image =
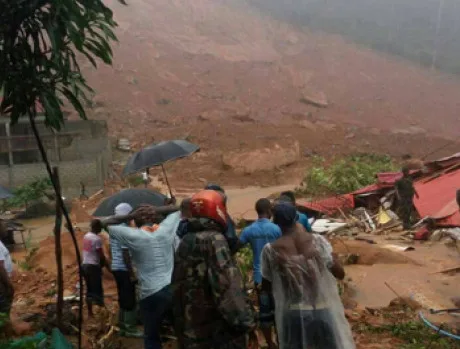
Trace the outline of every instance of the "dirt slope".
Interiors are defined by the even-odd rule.
[[[241,0],[131,0],[126,8],[114,0],[109,0],[119,24],[118,33],[120,42],[115,48],[114,68],[86,69],[90,82],[97,92],[91,117],[108,119],[113,137],[129,137],[138,146],[168,137],[179,138],[187,137],[199,143],[208,155],[233,149],[252,149],[256,143],[266,145],[268,136],[275,143],[293,134],[305,146],[306,138],[319,139],[314,145],[307,141],[309,147],[322,148],[325,139],[329,140],[327,148],[334,144],[343,143],[340,152],[362,150],[362,143],[368,144],[364,150],[384,152],[390,147],[397,153],[427,153],[441,141],[431,142],[431,136],[454,137],[458,134],[460,82],[393,57],[385,56],[346,42],[339,37],[309,33],[263,15]],[[326,109],[299,102],[303,97],[327,101]],[[283,125],[283,132],[266,131],[266,123]],[[357,128],[362,129],[361,138],[354,137]],[[379,139],[374,139],[379,130],[386,130]],[[337,127],[344,129],[337,134],[331,131]],[[396,147],[395,139],[405,139]],[[216,161],[217,155],[203,161]]]
[[[420,67],[345,42],[337,37],[304,33],[260,14],[242,1],[131,0],[127,8],[111,0],[120,27],[118,31],[120,43],[115,52],[114,68],[90,73],[92,81],[104,100],[115,108],[128,109],[141,120],[145,112],[161,118],[176,115],[195,116],[205,108],[249,107],[258,119],[279,118],[283,115],[305,114],[309,111],[318,117],[327,117],[381,127],[396,128],[416,125],[436,133],[455,136],[454,126],[459,122],[457,97],[460,91],[460,84],[446,77],[431,73]],[[299,103],[303,88],[314,92],[323,91],[332,105],[324,110],[315,110]],[[160,99],[167,99],[172,102],[168,105],[161,104]]]

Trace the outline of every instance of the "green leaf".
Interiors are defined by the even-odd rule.
[[[37,0],[29,1],[21,0],[19,1],[2,1],[3,6],[0,12],[0,81],[3,97],[0,107],[1,111],[8,113],[12,122],[17,121],[20,116],[27,114],[29,110],[36,112],[36,101],[39,100],[45,110],[45,124],[50,127],[59,128],[63,122],[61,93],[71,104],[82,118],[87,118],[81,102],[86,100],[86,91],[92,91],[81,74],[80,68],[75,52],[81,52],[93,66],[97,67],[98,60],[111,65],[113,53],[109,44],[117,39],[113,31],[116,26],[112,11],[100,0]]]
[[[91,55],[91,54],[86,51],[87,50],[82,50],[81,53],[83,53],[85,56],[90,62],[93,66],[95,68],[97,68],[97,64],[95,60]]]
[[[64,88],[63,87],[62,92],[69,101],[73,106],[79,114],[80,118],[84,119],[85,121],[87,118],[87,117],[83,107],[78,99],[73,93],[73,92],[68,89],[68,88]]]

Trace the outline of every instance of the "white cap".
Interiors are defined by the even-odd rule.
[[[133,210],[132,206],[127,203],[121,203],[115,207],[115,212],[114,212],[116,216],[123,216],[127,215],[133,211]]]

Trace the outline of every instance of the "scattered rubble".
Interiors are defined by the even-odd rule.
[[[416,126],[409,126],[409,127],[401,129],[396,129],[392,130],[392,133],[395,134],[407,135],[414,134],[425,134],[427,131],[423,128]]]
[[[330,218],[339,216],[339,220],[334,220],[335,225],[325,223],[324,219],[313,225],[315,231],[324,234],[344,235],[353,236],[359,233],[371,233],[375,235],[388,234],[401,226],[397,214],[399,207],[394,188],[396,181],[401,178],[401,173],[377,173],[377,183],[368,186],[348,194],[317,200],[298,200],[299,208],[316,217]],[[421,169],[413,170],[411,175],[419,197],[414,198],[414,205],[420,219],[413,227],[413,232],[407,232],[399,238],[403,241],[407,235],[416,240],[427,240],[432,236],[431,241],[439,241],[444,238],[448,239],[456,247],[460,239],[460,210],[456,198],[456,193],[460,179],[460,154],[455,154],[449,157],[425,163]],[[341,229],[336,229],[338,223]]]
[[[303,91],[301,99],[300,97],[300,102],[311,105],[321,108],[327,108],[329,105],[326,95],[322,92],[315,92]]]
[[[226,114],[224,111],[215,109],[217,110],[204,111],[199,115],[199,119],[203,121],[219,121],[225,118]]]
[[[309,131],[316,132],[318,130],[318,126],[314,123],[308,120],[302,120],[297,123],[301,126],[301,127],[307,129]]]
[[[324,234],[325,233],[333,233],[346,227],[348,223],[333,220],[331,219],[319,219],[315,220],[312,226],[312,230],[316,233]]]
[[[222,160],[224,167],[231,169],[237,173],[248,175],[260,171],[268,171],[295,163],[300,157],[300,150],[299,143],[295,142],[291,147],[283,147],[277,144],[276,144],[271,148],[266,148],[245,152],[238,151],[227,153],[222,156]]]

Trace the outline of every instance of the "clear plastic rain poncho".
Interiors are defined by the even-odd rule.
[[[288,256],[278,251],[270,244],[265,245],[262,255],[262,274],[264,278],[271,282],[273,295],[275,303],[275,319],[280,349],[354,349],[355,346],[349,324],[344,315],[344,309],[338,291],[336,280],[328,269],[332,264],[332,246],[320,235],[312,234],[312,242],[303,247],[301,254]]]

